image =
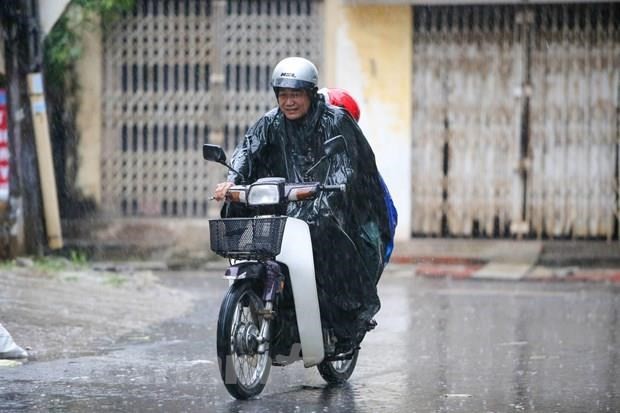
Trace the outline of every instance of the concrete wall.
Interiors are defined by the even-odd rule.
[[[326,73],[321,77],[328,87],[339,87],[348,90],[358,101],[361,107],[360,125],[374,150],[379,169],[390,189],[399,213],[399,222],[396,235],[397,239],[406,239],[410,238],[411,182],[411,127],[412,37],[412,8],[407,5],[355,5],[342,0],[326,0]]]

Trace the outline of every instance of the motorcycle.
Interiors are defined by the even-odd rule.
[[[225,202],[241,205],[250,212],[246,217],[209,220],[211,249],[217,254],[231,260],[224,276],[231,283],[221,305],[217,324],[217,351],[220,374],[228,392],[237,399],[246,399],[258,395],[264,388],[272,366],[285,366],[301,359],[306,368],[316,366],[321,376],[329,383],[340,383],[346,381],[354,371],[360,347],[337,353],[336,339],[331,331],[322,327],[309,226],[303,220],[285,216],[287,203],[310,201],[324,193],[334,191],[345,191],[345,185],[325,185],[318,182],[286,183],[283,177],[260,178],[252,184],[232,186],[227,193]],[[342,135],[324,142],[324,156],[306,172],[306,176],[323,161],[344,150],[345,144]],[[222,148],[216,145],[204,144],[203,156],[206,160],[219,163],[236,172],[226,161],[226,155]]]

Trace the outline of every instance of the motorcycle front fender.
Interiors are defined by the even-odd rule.
[[[324,349],[322,328],[317,290],[310,232],[307,223],[301,220],[288,217],[283,236],[281,253],[275,258],[288,266],[297,317],[297,323],[302,350],[304,366],[311,367],[320,363],[324,358]]]
[[[265,278],[265,268],[263,264],[259,262],[253,261],[248,261],[235,264],[227,268],[223,278],[230,280],[248,279]]]

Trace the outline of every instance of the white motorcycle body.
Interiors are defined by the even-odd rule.
[[[288,266],[297,319],[297,325],[302,348],[304,367],[312,367],[324,360],[324,349],[323,336],[318,297],[316,282],[311,239],[308,224],[300,219],[288,217],[286,222],[280,254],[275,258]]]

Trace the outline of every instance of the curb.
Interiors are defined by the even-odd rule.
[[[441,278],[481,280],[516,281],[565,282],[582,282],[620,284],[620,268],[584,268],[576,266],[565,267],[520,263],[511,263],[495,261],[484,262],[480,260],[445,257],[432,258],[428,257],[397,257],[391,261],[392,269],[389,264],[386,272],[409,273],[413,276],[428,278]],[[402,269],[407,266],[407,270]]]

